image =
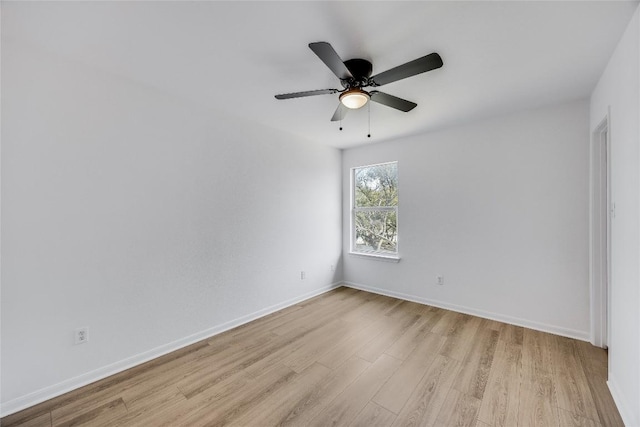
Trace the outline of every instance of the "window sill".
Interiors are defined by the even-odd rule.
[[[357,252],[349,252],[349,255],[353,255],[353,256],[372,259],[389,262],[393,262],[395,263],[399,262],[401,258],[397,255],[387,255],[371,253]]]

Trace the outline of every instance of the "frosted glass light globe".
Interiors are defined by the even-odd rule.
[[[348,90],[340,95],[339,99],[344,106],[351,109],[358,109],[362,107],[367,103],[370,98],[368,93],[360,89],[355,88]]]

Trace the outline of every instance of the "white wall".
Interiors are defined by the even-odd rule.
[[[609,387],[627,426],[640,426],[640,249],[640,124],[640,10],[637,10],[591,97],[591,111],[590,128],[592,132],[606,116],[610,107],[610,119],[609,132],[611,144],[611,198],[616,207],[616,214],[611,223],[611,268],[610,301],[609,374]]]
[[[397,160],[399,173],[399,252],[402,259],[397,263],[369,259],[349,254],[349,237],[346,231],[343,243],[345,281],[353,286],[583,339],[589,338],[588,229],[588,175],[589,121],[587,100],[525,112],[475,123],[444,131],[346,150],[343,156],[343,228],[349,230],[350,214],[349,169],[355,166]],[[436,275],[444,275],[445,286],[436,285]]]
[[[329,267],[339,263],[341,252],[341,152],[335,149],[323,147],[216,112],[207,111],[149,88],[3,40],[2,47],[2,374],[2,407],[4,415],[79,385],[327,289],[340,279]],[[73,345],[74,328],[89,326],[89,343]],[[300,270],[306,270],[306,280],[300,280]]]

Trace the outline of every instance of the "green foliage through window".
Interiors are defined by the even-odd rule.
[[[397,218],[398,196],[397,162],[361,167],[353,169],[353,215],[352,219],[353,233],[353,250],[357,252],[391,254],[397,254]]]

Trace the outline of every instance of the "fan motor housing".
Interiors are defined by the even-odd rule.
[[[353,77],[342,80],[342,83],[345,88],[356,87],[364,87],[369,85],[369,78],[372,73],[372,62],[362,59],[356,58],[344,61],[345,65],[351,73]]]

